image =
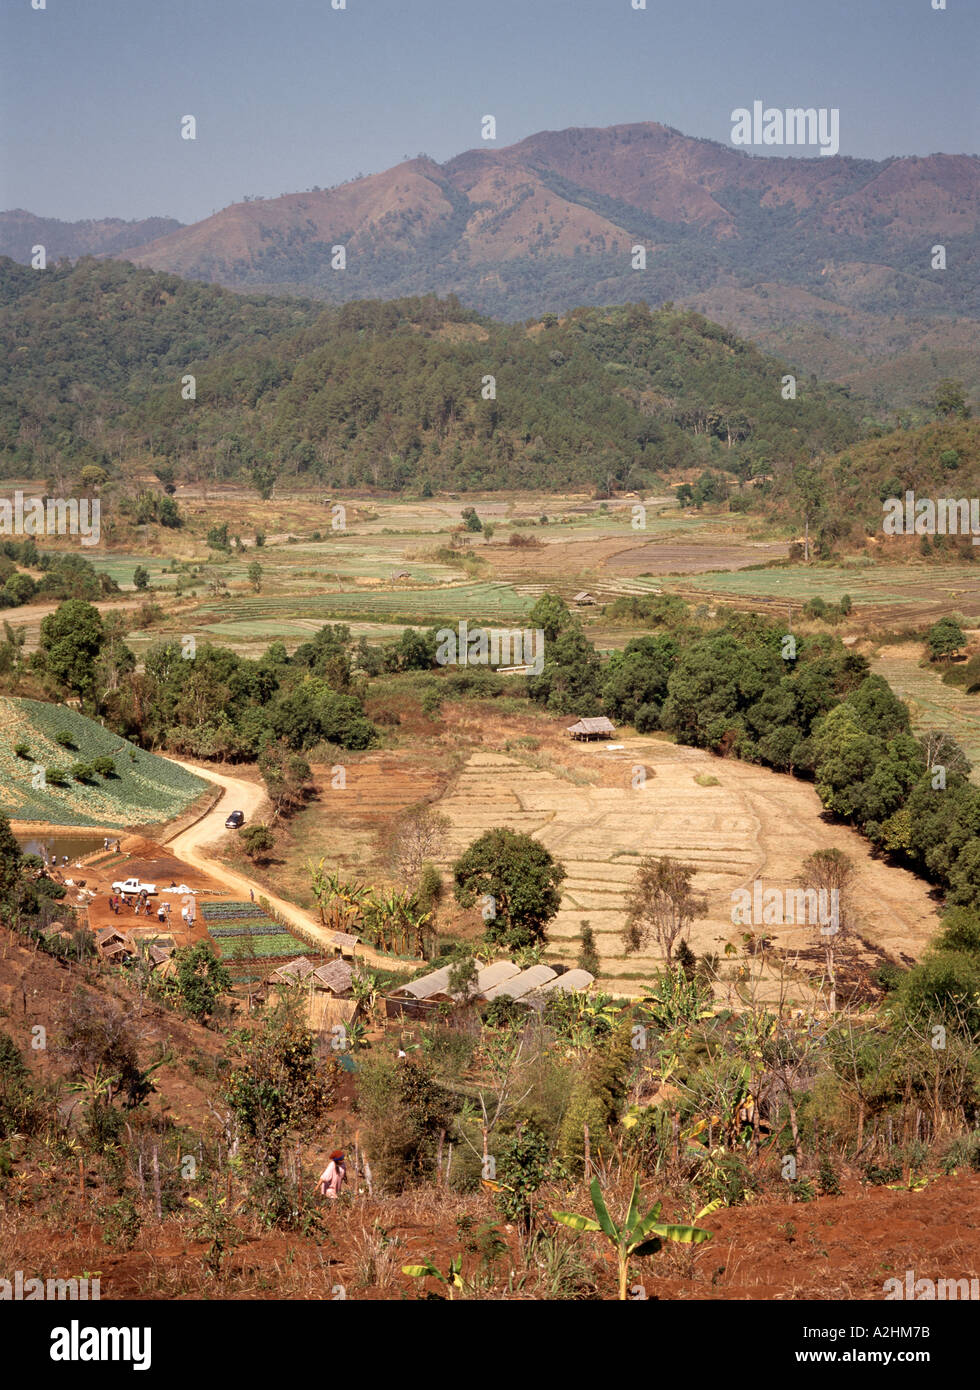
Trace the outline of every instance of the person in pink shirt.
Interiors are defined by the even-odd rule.
[[[343,1151],[338,1150],[331,1153],[327,1166],[318,1180],[317,1190],[319,1194],[333,1200],[339,1196],[341,1188],[346,1176],[346,1170]]]

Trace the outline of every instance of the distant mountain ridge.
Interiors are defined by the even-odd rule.
[[[0,254],[22,263],[30,263],[34,246],[43,245],[48,263],[64,258],[73,260],[85,255],[112,255],[137,249],[147,243],[180,229],[184,225],[175,218],[155,217],[131,221],[115,218],[69,222],[38,216],[22,208],[0,212]]]
[[[873,161],[840,157],[763,157],[651,123],[542,132],[508,147],[472,149],[440,165],[425,155],[337,187],[233,205],[199,222],[101,251],[143,266],[234,288],[305,294],[334,303],[360,298],[453,293],[481,312],[508,319],[641,299],[654,306],[669,300],[697,308],[810,371],[855,385],[883,404],[915,403],[921,381],[960,374],[972,391],[979,390],[973,349],[980,312],[980,158],[940,154]],[[945,246],[947,270],[932,269],[932,247]],[[644,247],[646,268],[634,269],[633,247]],[[347,266],[336,270],[336,246],[343,246]]]

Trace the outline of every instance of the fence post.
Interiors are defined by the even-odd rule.
[[[162,1221],[162,1207],[158,1150],[156,1144],[153,1149],[152,1158],[152,1162],[153,1184],[156,1216],[158,1221]]]

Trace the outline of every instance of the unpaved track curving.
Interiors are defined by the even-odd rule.
[[[242,810],[249,825],[261,808],[268,806],[264,789],[258,784],[247,779],[216,772],[209,767],[170,758],[175,764],[217,785],[223,792],[216,806],[198,822],[164,841],[178,858],[247,898],[252,889],[257,899],[264,897],[277,914],[322,945],[324,952],[329,955],[334,954],[333,936],[307,911],[279,897],[246,876],[226,866],[207,852],[207,848],[225,834],[225,820],[232,810]],[[391,959],[381,956],[364,943],[357,947],[358,959],[370,965],[391,968]]]

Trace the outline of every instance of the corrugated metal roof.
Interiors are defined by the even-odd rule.
[[[556,973],[551,967],[539,964],[521,972],[515,976],[496,985],[484,994],[488,1002],[496,998],[504,996],[516,999],[539,988],[555,977]]]
[[[582,969],[576,968],[557,976],[540,987],[540,993],[545,994],[555,992],[567,993],[582,991],[589,988],[594,982],[595,978],[591,973]]]

